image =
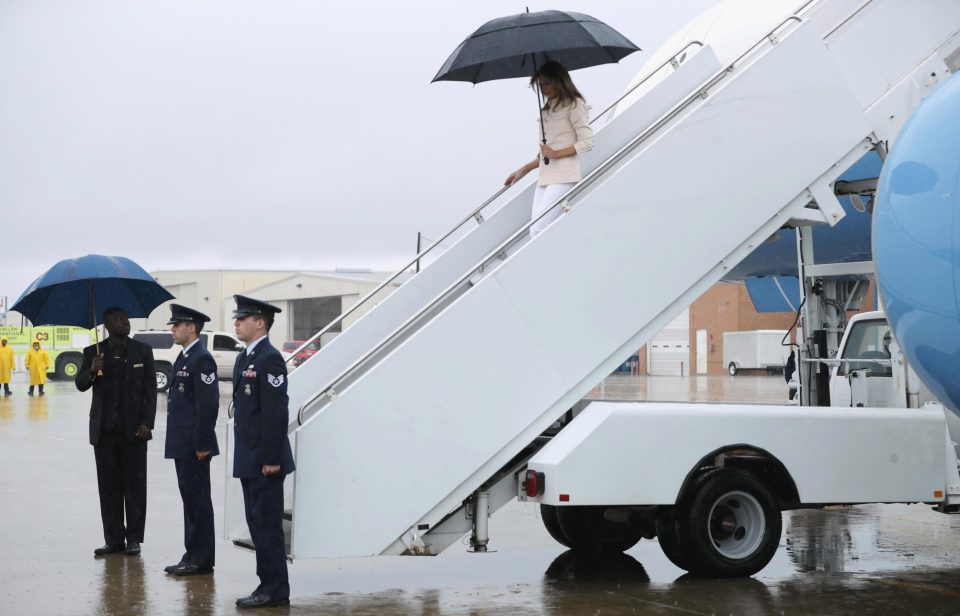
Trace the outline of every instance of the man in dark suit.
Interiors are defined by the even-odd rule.
[[[200,342],[199,334],[209,317],[200,312],[178,304],[171,304],[171,317],[169,322],[175,343],[183,347],[172,368],[172,380],[168,395],[165,449],[165,458],[174,460],[176,472],[184,509],[184,537],[185,551],[179,563],[165,568],[166,573],[182,576],[212,573],[215,562],[215,533],[210,481],[210,466],[212,457],[219,454],[216,432],[219,398],[216,364],[211,354]]]
[[[105,341],[84,349],[81,367],[75,378],[75,385],[81,392],[93,388],[89,426],[89,438],[95,454],[105,545],[94,550],[96,556],[123,551],[130,555],[139,555],[144,535],[146,503],[147,441],[151,439],[156,409],[156,385],[153,353],[150,347],[129,338],[130,326],[128,318],[123,309],[112,307],[103,311],[104,326],[110,336]]]
[[[234,425],[236,447],[234,453],[233,475],[241,480],[247,521],[256,553],[257,568],[260,584],[249,596],[236,601],[239,608],[255,608],[289,605],[289,589],[283,521],[284,498],[283,487],[285,476],[295,469],[287,432],[288,419],[287,372],[281,354],[271,345],[267,336],[279,309],[265,302],[235,294],[237,307],[234,314],[236,331],[239,339],[247,344],[247,350],[238,356],[233,375]]]

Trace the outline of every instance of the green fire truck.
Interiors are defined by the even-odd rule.
[[[34,341],[39,341],[50,357],[49,374],[61,379],[73,379],[81,364],[83,348],[96,342],[96,330],[65,326],[44,326],[28,327],[8,326],[0,328],[0,337],[6,337],[10,346],[14,349],[17,369],[23,370],[26,353]]]

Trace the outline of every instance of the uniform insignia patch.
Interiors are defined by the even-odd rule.
[[[201,379],[205,384],[209,385],[213,383],[216,379],[216,374],[211,372],[208,376],[201,373]]]
[[[284,375],[279,375],[275,377],[269,374],[268,373],[267,378],[268,382],[274,387],[278,387],[283,384],[284,380]]]
[[[181,382],[179,385],[178,389],[180,393],[185,393],[185,384]]]

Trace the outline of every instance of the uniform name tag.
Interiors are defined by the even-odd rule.
[[[136,368],[142,368],[143,366],[143,364],[141,363],[139,364],[135,364],[131,367]]]

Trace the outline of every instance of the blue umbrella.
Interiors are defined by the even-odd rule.
[[[124,257],[96,255],[87,256],[60,261],[31,284],[12,307],[36,325],[69,325],[92,328],[102,323],[101,310],[110,307],[120,307],[132,318],[147,317],[157,306],[175,297],[156,282],[153,277],[133,261]]]

